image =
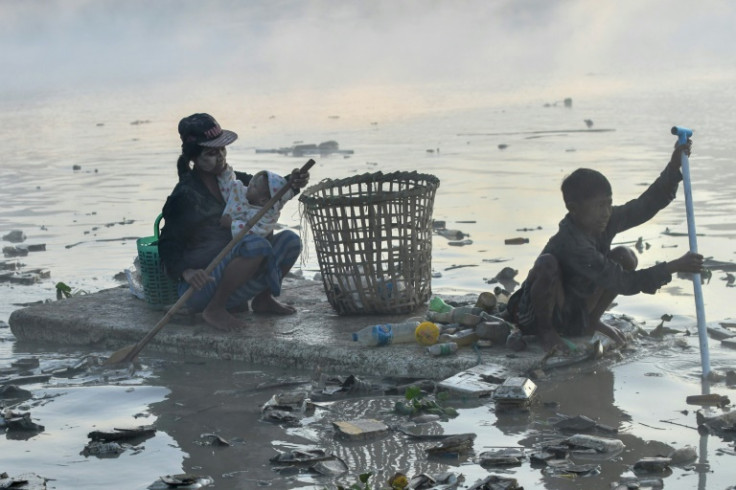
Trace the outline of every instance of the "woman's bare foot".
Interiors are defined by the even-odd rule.
[[[234,313],[244,313],[249,311],[249,305],[247,301],[246,301],[242,303],[242,304],[228,310],[231,312]]]
[[[281,303],[275,300],[271,294],[262,293],[254,298],[251,303],[252,310],[256,313],[267,313],[279,315],[290,315],[296,313],[296,309],[292,306]]]
[[[208,324],[218,330],[227,332],[244,329],[247,325],[237,318],[224,309],[209,308],[208,306],[202,313],[202,317]]]

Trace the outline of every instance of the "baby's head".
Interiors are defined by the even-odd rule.
[[[262,206],[266,204],[282,187],[286,185],[286,179],[274,173],[265,170],[257,173],[252,177],[247,187],[246,198],[251,205]]]

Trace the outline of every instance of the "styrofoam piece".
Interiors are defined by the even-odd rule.
[[[468,395],[480,397],[491,395],[500,384],[494,383],[488,379],[498,379],[499,366],[495,365],[486,365],[480,364],[469,369],[458,373],[438,383],[438,387]]]
[[[523,403],[529,401],[536,391],[536,384],[528,378],[522,377],[512,377],[506,379],[502,385],[496,389],[493,395],[494,401]]]

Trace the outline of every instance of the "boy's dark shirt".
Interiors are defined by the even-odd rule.
[[[605,230],[595,238],[585,234],[572,222],[569,214],[560,222],[558,231],[549,241],[541,253],[549,253],[556,257],[561,268],[565,299],[565,310],[569,312],[584,311],[587,300],[598,287],[623,295],[632,295],[641,292],[652,294],[662,286],[671,281],[671,274],[667,272],[665,262],[646,269],[626,271],[617,263],[606,256],[611,251],[611,244],[616,234],[639,225],[649,220],[674,199],[682,175],[677,168],[668,165],[653,184],[639,197],[619,206],[613,206],[609,222]]]
[[[161,259],[167,273],[173,279],[178,280],[185,269],[205,269],[211,261],[233,239],[230,228],[221,226],[220,221],[226,204],[214,197],[194,171],[184,175],[177,184],[163,207],[164,226],[161,231],[158,247]],[[236,178],[247,185],[253,175],[235,171]]]

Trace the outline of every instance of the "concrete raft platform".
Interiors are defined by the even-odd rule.
[[[479,364],[488,365],[494,375],[503,378],[522,374],[539,361],[543,353],[539,346],[534,345],[520,354],[499,346],[484,349],[462,348],[454,355],[433,358],[418,344],[397,344],[380,347],[364,347],[351,340],[351,333],[369,325],[404,321],[410,318],[425,318],[426,306],[411,314],[400,316],[385,315],[339,316],[327,301],[321,281],[286,278],[279,300],[296,307],[297,313],[289,316],[259,315],[249,312],[236,314],[247,322],[249,327],[241,332],[225,333],[212,329],[197,315],[188,314],[176,315],[151,341],[140,354],[144,357],[158,351],[181,356],[241,360],[261,365],[330,373],[382,376],[400,376],[443,379]],[[19,342],[49,342],[69,346],[88,346],[92,349],[113,351],[138,342],[157,324],[166,312],[152,309],[143,301],[133,296],[126,286],[15,310],[9,319],[11,330]]]

